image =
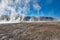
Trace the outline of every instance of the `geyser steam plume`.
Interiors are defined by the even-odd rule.
[[[30,6],[30,2],[32,2],[32,0],[1,0],[0,3],[0,23],[17,23],[23,21],[24,18],[26,13],[29,11],[30,11],[30,7],[28,6]],[[34,3],[33,5],[35,5]],[[38,3],[37,2],[37,4],[38,4]]]

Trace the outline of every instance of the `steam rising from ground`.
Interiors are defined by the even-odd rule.
[[[6,23],[13,23],[11,22],[15,23],[18,22],[16,23],[23,21],[23,20],[25,16],[25,14],[27,14],[29,10],[30,12],[30,2],[34,2],[31,0],[1,0],[0,5],[0,22],[4,23],[8,22]],[[35,9],[39,10],[40,8],[40,7],[36,1],[36,5],[35,3],[32,3],[34,8]],[[7,18],[8,18],[8,19],[7,20]]]

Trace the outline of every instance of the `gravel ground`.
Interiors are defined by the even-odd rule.
[[[0,40],[60,40],[60,23],[17,23],[15,24],[0,24]]]

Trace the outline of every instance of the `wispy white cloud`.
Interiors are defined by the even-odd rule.
[[[33,4],[34,9],[36,10],[40,10],[41,8],[42,7],[38,4]]]

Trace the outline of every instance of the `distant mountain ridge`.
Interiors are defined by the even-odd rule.
[[[19,17],[21,22],[22,18],[24,22],[25,21],[39,21],[37,20],[44,21],[53,21],[55,19],[52,17],[43,17],[45,16],[41,17],[37,17],[33,16],[32,17],[28,16],[26,16],[23,18],[21,16],[17,15],[14,17],[14,20],[17,20]],[[0,18],[0,21],[3,20],[9,21],[10,20],[10,16],[6,15],[2,15]]]
[[[29,21],[30,19],[36,21],[40,20],[41,21],[53,21],[55,19],[52,17],[36,17],[32,16],[34,17],[26,16],[24,19],[24,21]]]

